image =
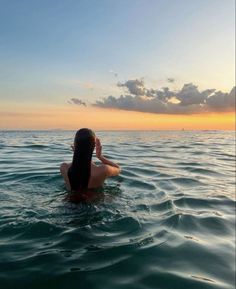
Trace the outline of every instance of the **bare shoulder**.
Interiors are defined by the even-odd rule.
[[[63,162],[62,164],[61,162],[60,168],[60,172],[63,173],[67,171],[71,165],[71,163],[69,163]]]
[[[69,181],[67,173],[69,168],[71,165],[71,163],[69,163],[63,162],[62,164],[61,162],[60,169],[61,175],[63,176],[67,190],[71,190]]]

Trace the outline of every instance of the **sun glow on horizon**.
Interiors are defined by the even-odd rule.
[[[0,111],[0,129],[58,129],[75,130],[81,127],[90,127],[96,130],[179,130],[183,129],[188,130],[235,130],[235,112],[223,113],[210,113],[186,115],[179,115],[157,114],[146,113],[130,111],[125,111],[114,109],[105,109],[93,107],[82,107],[70,105],[57,107],[47,105],[36,108],[23,106],[16,109],[7,110],[7,109]]]

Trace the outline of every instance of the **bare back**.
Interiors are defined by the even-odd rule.
[[[91,173],[89,181],[88,186],[89,189],[101,187],[104,183],[105,180],[107,176],[106,170],[107,171],[106,167],[103,165],[98,166],[92,162],[91,165]],[[67,190],[71,191],[70,180],[69,182],[68,173],[68,169],[70,168],[71,164],[72,163],[62,163],[61,167],[60,168],[61,173],[65,181],[65,183]]]

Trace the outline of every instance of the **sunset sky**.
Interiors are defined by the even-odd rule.
[[[235,8],[234,0],[199,0],[195,1],[183,0],[85,0],[57,0],[43,1],[21,0],[0,0],[0,129],[77,129],[81,127],[89,127],[96,130],[105,129],[234,129],[235,81]]]

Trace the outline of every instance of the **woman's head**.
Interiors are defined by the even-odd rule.
[[[85,128],[81,128],[83,129],[78,130],[75,135],[74,142],[74,149],[80,149],[87,148],[87,151],[94,150],[95,144],[95,138],[96,140],[95,134],[91,129]]]
[[[90,129],[86,128],[82,128],[76,132],[74,140],[74,152],[72,164],[68,171],[68,176],[70,183],[72,191],[76,191],[81,192],[87,189],[90,176],[92,155],[95,147],[95,141],[96,137],[94,132]]]

